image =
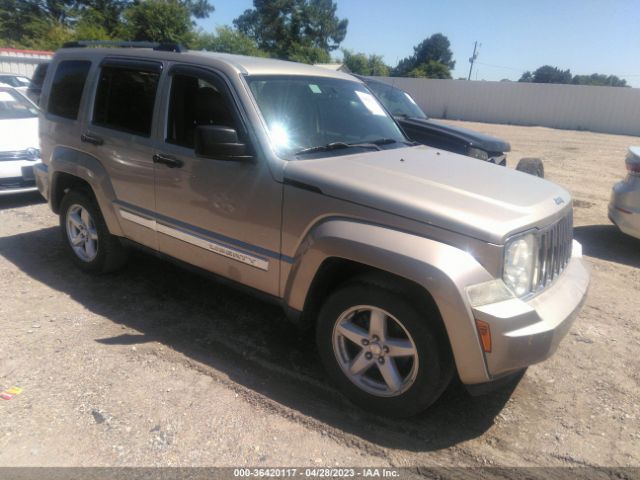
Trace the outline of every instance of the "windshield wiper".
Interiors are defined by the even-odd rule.
[[[382,150],[380,146],[399,142],[397,140],[389,138],[380,138],[368,142],[358,143],[335,142],[323,145],[306,148],[295,153],[295,155],[301,155],[320,152],[323,152],[341,149],[356,148],[366,148],[378,150]]]

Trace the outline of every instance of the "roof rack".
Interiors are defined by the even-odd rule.
[[[181,44],[174,42],[156,42],[134,41],[118,41],[96,40],[91,41],[71,41],[63,44],[62,48],[106,47],[129,48],[149,48],[158,51],[183,52],[187,49]]]

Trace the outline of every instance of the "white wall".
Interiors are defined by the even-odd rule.
[[[541,126],[640,136],[640,88],[605,87],[525,83],[427,79],[376,77],[380,81],[394,85],[410,93],[427,115],[437,118],[444,118],[483,122]]]
[[[11,73],[24,75],[30,78],[34,71],[37,64],[50,60],[53,54],[49,52],[34,51],[0,48],[0,73]]]

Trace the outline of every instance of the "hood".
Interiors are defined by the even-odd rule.
[[[285,171],[285,179],[319,188],[323,194],[366,206],[496,244],[502,244],[508,236],[535,227],[544,227],[571,207],[571,197],[567,191],[552,183],[534,176],[467,157],[422,146],[288,162]]]
[[[13,119],[0,120],[0,152],[9,151],[16,151],[25,150],[29,148],[39,148],[38,117],[33,118]]]
[[[488,152],[510,152],[510,143],[497,138],[475,131],[459,127],[441,123],[429,118],[424,119],[416,118],[398,118],[397,121],[403,126],[407,126],[414,129],[423,129],[430,132],[436,132],[441,135],[446,136],[450,136],[469,144],[471,146],[480,148]]]

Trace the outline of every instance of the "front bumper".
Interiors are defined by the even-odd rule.
[[[49,198],[49,183],[48,166],[43,163],[38,163],[34,168],[35,179],[37,188],[43,197],[48,200]]]
[[[37,189],[34,176],[34,168],[41,162],[35,163],[31,160],[25,160],[19,159],[17,160],[5,160],[0,163],[0,196],[5,195],[36,191]]]
[[[562,274],[542,293],[529,300],[515,298],[495,303],[472,308],[475,319],[485,322],[489,325],[491,336],[491,352],[485,352],[485,359],[488,372],[492,380],[509,374],[546,359],[555,352],[561,340],[567,333],[585,301],[590,279],[590,274],[582,258],[580,245],[575,240],[572,257]]]
[[[613,188],[608,209],[608,215],[610,220],[624,233],[640,239],[640,177],[629,175],[626,179],[615,184]]]

